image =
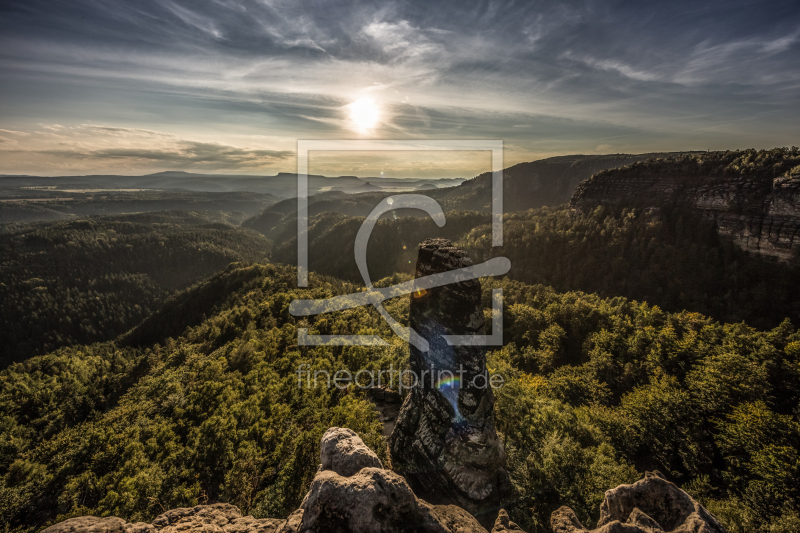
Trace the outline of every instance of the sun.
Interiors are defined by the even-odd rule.
[[[378,123],[380,116],[380,111],[378,105],[370,98],[361,98],[352,103],[347,106],[350,114],[350,119],[355,130],[362,132],[366,132],[373,129]]]

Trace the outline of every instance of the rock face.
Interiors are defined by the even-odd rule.
[[[572,208],[587,211],[599,205],[610,205],[632,207],[665,207],[691,209],[716,222],[720,234],[727,236],[744,249],[759,254],[776,257],[784,262],[792,259],[796,248],[800,247],[800,176],[751,175],[722,176],[691,173],[681,174],[676,162],[664,172],[647,172],[636,166],[628,167],[602,172],[580,183],[573,194],[570,204]]]
[[[424,353],[411,345],[410,367],[418,379],[402,407],[389,442],[393,468],[406,479],[417,495],[433,503],[458,505],[479,518],[483,524],[491,525],[500,508],[503,495],[508,486],[504,449],[496,434],[493,417],[494,396],[487,380],[484,348],[480,346],[450,346],[441,335],[482,334],[484,327],[480,282],[473,280],[413,293],[410,306],[410,326],[429,342],[429,351]],[[415,277],[447,271],[471,265],[466,253],[444,239],[429,239],[420,245]]]
[[[393,472],[381,469],[379,458],[350,429],[330,428],[322,438],[321,466],[300,508],[295,514],[300,517],[294,530],[300,533],[342,532],[367,533],[379,531],[383,533],[417,532],[444,533],[486,533],[485,529],[467,512],[453,505],[431,505],[416,496],[404,478]],[[354,457],[358,458],[357,463],[366,465],[353,473],[356,464]],[[334,465],[348,465],[337,469]]]
[[[714,516],[682,490],[662,477],[659,471],[645,473],[645,478],[631,485],[621,485],[606,492],[604,501],[601,505],[598,526],[592,533],[725,533],[725,529],[720,525]],[[551,523],[554,533],[588,533],[570,508],[561,507],[551,515]]]
[[[495,533],[518,532],[524,533],[524,531],[515,523],[510,520],[508,515],[504,509],[501,509],[496,520],[493,528],[491,533]]]
[[[383,468],[381,461],[363,442],[352,430],[344,428],[331,428],[322,436],[321,447],[321,470],[331,470],[341,476],[349,477],[359,472],[362,468],[371,467],[381,469]]]

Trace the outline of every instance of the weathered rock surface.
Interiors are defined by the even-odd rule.
[[[631,485],[621,485],[606,492],[604,501],[601,505],[598,526],[592,533],[726,533],[714,516],[686,493],[670,482],[664,479],[658,471],[646,473],[645,478]],[[561,507],[551,515],[551,523],[554,533],[586,533],[590,531],[584,528],[572,510],[567,507]]]
[[[129,523],[118,517],[109,517],[103,518],[87,516],[70,519],[52,526],[43,531],[50,533],[202,533],[292,533],[283,527],[288,520],[268,519],[256,519],[251,516],[243,517],[238,507],[223,502],[210,505],[200,505],[189,508],[179,508],[168,511],[158,516],[151,524],[143,523]]]
[[[349,429],[332,427],[328,429],[321,439],[321,469],[334,471],[341,476],[348,477],[354,475],[363,468],[370,467],[382,469],[382,463],[375,453],[366,446],[356,433]]]
[[[322,471],[316,476],[302,505],[303,517],[298,532],[310,532],[345,531],[354,533],[383,532],[433,532],[486,533],[485,529],[467,512],[455,506],[433,506],[417,498],[404,479],[395,473],[377,468],[366,468],[351,477],[343,477],[332,471]]]
[[[368,390],[368,396],[378,414],[378,417],[383,426],[383,436],[388,439],[393,431],[400,409],[402,403],[402,399],[399,393],[385,386],[380,387],[373,387]]]
[[[393,472],[382,469],[376,455],[364,445],[360,438],[350,430],[331,427],[322,438],[322,467],[315,477],[297,515],[300,519],[293,531],[308,533],[335,531],[362,533],[378,531],[386,533],[401,532],[481,533],[487,532],[470,514],[458,507],[450,505],[437,506],[418,499],[404,478]],[[346,469],[325,468],[326,464],[343,465],[345,458],[353,458],[352,450],[361,450],[363,446],[379,466],[366,465],[354,473],[349,463]],[[359,461],[366,463],[371,461],[362,460],[359,452]]]
[[[193,532],[242,533],[247,532],[270,533],[277,533],[286,520],[270,519],[256,519],[251,516],[243,517],[238,507],[223,502],[209,505],[200,505],[190,508],[180,508],[171,510],[157,517],[152,523],[160,532],[166,533]]]
[[[496,520],[493,528],[491,533],[520,532],[524,533],[524,531],[515,523],[511,521],[507,513],[504,509],[501,509]]]
[[[150,524],[140,522],[136,523],[129,523],[118,517],[104,517],[83,516],[66,520],[44,529],[43,533],[149,533],[157,530]]]
[[[742,248],[755,253],[774,257],[786,261],[790,260],[800,245],[800,177],[772,176],[767,175],[726,177],[717,175],[699,176],[693,173],[668,172],[650,173],[639,170],[634,166],[601,172],[580,183],[573,194],[570,204],[572,208],[587,211],[599,205],[610,205],[630,207],[665,207],[691,209],[716,222],[719,233],[729,237]]]
[[[458,505],[476,516],[489,528],[502,504],[502,498],[508,487],[504,449],[496,434],[493,417],[494,394],[487,382],[484,346],[449,346],[442,335],[482,334],[484,329],[480,282],[476,279],[413,293],[410,306],[410,326],[429,342],[429,352],[422,352],[411,345],[410,368],[419,379],[404,402],[389,442],[393,468],[404,477],[417,495],[433,503]],[[416,278],[472,265],[467,253],[455,247],[447,239],[429,239],[420,245],[416,274]]]

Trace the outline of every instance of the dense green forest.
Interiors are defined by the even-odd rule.
[[[145,214],[98,217],[66,222],[8,227],[0,236],[0,360],[2,366],[67,345],[83,344],[112,339],[136,325],[158,308],[171,293],[207,277],[235,261],[263,259],[269,253],[269,243],[264,237],[252,231],[215,221],[224,215],[192,213],[151,213]]]
[[[163,509],[217,500],[233,502],[255,516],[284,517],[298,506],[317,467],[319,437],[330,424],[351,427],[384,459],[386,450],[376,414],[360,392],[298,387],[296,369],[305,362],[314,370],[405,367],[408,347],[391,336],[387,325],[373,309],[363,308],[300,320],[287,313],[293,298],[317,298],[355,291],[354,284],[312,274],[310,289],[296,290],[295,270],[275,265],[234,266],[175,297],[171,304],[116,342],[66,348],[13,365],[0,373],[0,401],[4,415],[0,429],[0,517],[15,530],[29,531],[65,517],[86,514],[112,514],[132,520],[150,520]],[[549,513],[560,505],[570,505],[586,523],[597,518],[604,490],[636,479],[642,470],[657,468],[706,504],[732,532],[790,533],[800,525],[800,425],[800,334],[788,321],[763,332],[741,324],[723,324],[693,312],[670,313],[646,304],[577,292],[559,293],[550,288],[503,279],[483,281],[484,303],[488,313],[491,288],[505,289],[506,346],[489,353],[489,370],[504,374],[508,383],[497,393],[496,420],[509,454],[509,468],[519,504],[511,517],[529,531],[548,532]],[[300,347],[296,345],[297,327],[309,327],[311,333],[382,334],[390,343],[385,347]],[[386,308],[403,321],[408,314],[408,298],[396,298]],[[408,277],[397,275],[381,284]]]
[[[78,186],[77,192],[53,190],[31,190],[7,187],[7,179],[0,182],[0,224],[54,221],[91,216],[172,211],[205,212],[216,218],[225,217],[227,222],[239,224],[244,220],[259,213],[277,200],[271,194],[244,192],[209,192],[166,190],[135,190],[131,191],[106,189],[95,191]],[[30,198],[36,198],[36,201],[24,201]],[[29,180],[35,183],[36,177]]]
[[[718,234],[713,223],[691,212],[675,209],[632,209],[601,207],[587,214],[561,206],[506,214],[504,226],[504,246],[492,248],[488,215],[474,212],[450,212],[445,227],[439,228],[430,219],[406,217],[379,221],[371,237],[367,256],[371,274],[377,279],[398,272],[413,273],[417,244],[428,237],[439,236],[451,239],[469,252],[476,261],[499,255],[510,258],[512,265],[510,278],[529,283],[550,285],[560,291],[576,290],[646,301],[670,311],[693,310],[727,322],[743,322],[762,328],[775,327],[787,317],[800,322],[800,291],[798,267],[748,253]],[[355,236],[364,219],[331,213],[322,213],[311,218],[309,225],[310,269],[356,282],[362,282],[352,253]],[[296,262],[296,240],[288,231],[281,234],[271,256],[274,261],[291,264]]]
[[[256,517],[285,517],[299,505],[318,466],[320,435],[331,425],[351,427],[385,460],[387,451],[376,413],[361,391],[298,387],[297,367],[306,363],[313,370],[406,368],[409,351],[372,307],[301,319],[288,314],[291,300],[353,293],[363,285],[351,250],[363,217],[384,193],[348,196],[328,192],[311,198],[310,243],[311,289],[297,289],[295,268],[296,251],[294,201],[277,203],[241,228],[230,225],[231,213],[157,213],[96,217],[52,223],[5,225],[0,237],[0,351],[8,367],[0,373],[0,518],[7,531],[31,533],[70,516],[97,514],[149,521],[165,509],[218,501],[232,502]],[[489,314],[491,289],[504,289],[504,346],[489,351],[489,370],[504,375],[506,385],[496,392],[496,424],[508,452],[508,468],[514,488],[512,518],[528,532],[547,533],[551,511],[568,504],[586,525],[596,522],[605,490],[657,468],[700,501],[733,533],[787,533],[800,531],[800,352],[798,266],[751,255],[718,235],[713,223],[681,208],[598,207],[584,212],[560,205],[506,214],[503,247],[492,249],[488,216],[483,209],[452,211],[477,195],[447,203],[447,223],[442,229],[426,218],[390,214],[376,225],[368,250],[369,273],[378,286],[396,283],[412,276],[419,242],[434,235],[452,239],[477,261],[502,254],[512,260],[508,278],[483,280],[484,307]],[[707,166],[723,179],[746,173],[795,179],[794,167],[777,166],[767,151],[710,155],[636,164],[623,171],[667,172],[677,165]],[[300,326],[315,334],[379,334],[389,342],[385,347],[299,347],[296,341]],[[406,323],[408,297],[386,302],[387,311]]]

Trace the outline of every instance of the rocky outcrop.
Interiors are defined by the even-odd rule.
[[[363,468],[371,467],[381,469],[383,468],[381,461],[363,442],[352,430],[344,428],[331,428],[322,436],[321,447],[321,470],[331,470],[341,476],[349,477],[357,473]]]
[[[402,476],[381,468],[379,458],[350,429],[330,428],[322,438],[321,464],[301,507],[285,519],[257,519],[251,516],[242,516],[238,507],[224,503],[174,509],[160,515],[151,523],[129,523],[117,517],[77,517],[51,526],[42,533],[370,533],[488,533],[486,529],[468,512],[456,505],[433,505],[418,498]],[[655,472],[648,472],[642,481],[608,490],[601,506],[598,527],[591,533],[726,533],[715,517],[687,494]],[[554,533],[588,533],[570,508],[562,507],[552,514],[551,523]],[[525,532],[511,520],[505,510],[500,509],[490,533]]]
[[[605,497],[600,509],[600,517],[597,526],[591,533],[726,533],[724,529],[713,515],[686,493],[670,482],[664,479],[659,472],[647,472],[645,478],[631,485],[621,485],[606,492]],[[551,515],[551,523],[554,533],[588,533],[571,509],[567,507],[561,507]]]
[[[46,528],[43,533],[247,533],[293,533],[286,526],[288,520],[268,519],[256,519],[251,516],[243,517],[238,507],[224,503],[201,505],[189,508],[176,508],[158,516],[151,524],[143,523],[129,523],[117,517],[102,518],[87,516],[70,519]]]
[[[723,165],[731,163],[732,156],[711,154],[717,167],[701,159],[665,161],[661,166],[639,164],[601,172],[580,183],[574,192],[569,206],[584,213],[600,205],[631,207],[665,207],[692,210],[716,222],[719,233],[730,238],[742,248],[757,254],[772,256],[784,261],[791,260],[800,244],[800,177],[784,170],[785,165],[777,163],[771,167],[763,167],[751,173],[734,172]]]
[[[298,533],[310,533],[334,531],[365,533],[377,531],[388,533],[401,532],[486,533],[485,529],[465,510],[452,505],[432,505],[418,498],[403,477],[391,471],[382,469],[378,457],[350,429],[330,428],[322,438],[321,466],[298,512],[303,516],[297,527]],[[366,465],[356,471],[352,471],[358,464]]]
[[[496,520],[493,528],[491,533],[495,533],[518,532],[525,533],[515,522],[511,521],[507,513],[504,509],[501,509]]]
[[[393,468],[404,477],[418,496],[437,504],[453,504],[466,509],[490,527],[502,504],[502,497],[508,486],[504,449],[496,434],[493,417],[494,397],[486,375],[485,348],[480,346],[450,346],[442,335],[482,334],[484,327],[480,282],[476,279],[412,293],[409,322],[412,328],[429,343],[429,351],[422,352],[414,346],[410,346],[410,368],[419,379],[404,401],[389,443]],[[417,277],[443,272],[471,265],[466,252],[455,247],[445,239],[429,239],[420,245],[416,273]]]
[[[135,523],[129,523],[118,517],[105,517],[83,516],[70,519],[56,524],[45,529],[42,533],[151,533],[157,531],[153,525],[141,522]]]

